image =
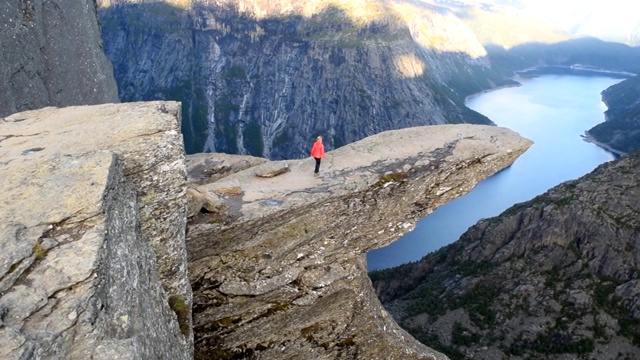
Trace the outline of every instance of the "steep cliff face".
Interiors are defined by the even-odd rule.
[[[0,185],[0,296],[0,356],[4,359],[191,359],[193,349],[190,308],[192,296],[186,272],[185,226],[186,222],[186,191],[184,154],[179,130],[179,103],[135,103],[61,108],[48,108],[13,114],[0,122],[0,158],[3,165],[3,180]]]
[[[192,159],[193,168],[189,173],[195,177],[191,203],[198,202],[197,211],[188,224],[189,273],[194,293],[195,354],[197,359],[249,358],[258,359],[445,359],[443,355],[420,344],[399,327],[381,306],[367,277],[365,253],[394,241],[412,228],[417,220],[437,207],[467,192],[480,181],[512,163],[532,143],[509,130],[492,126],[468,125],[439,125],[384,132],[329,152],[322,164],[320,178],[313,175],[313,159],[258,163],[254,157],[235,161],[227,155],[210,154],[207,160]],[[275,177],[262,177],[271,174],[282,173]],[[233,174],[233,169],[245,169]]]
[[[587,134],[590,138],[599,144],[612,151],[619,153],[630,153],[640,149],[640,101],[638,97],[640,93],[640,77],[636,76],[611,87],[602,92],[603,102],[608,105],[608,109],[605,113],[606,121],[589,130]]]
[[[95,2],[88,0],[70,2],[54,0],[31,0],[29,1],[5,1],[0,4],[0,93],[0,116],[5,116],[16,112],[48,106],[62,106],[118,102],[116,85],[111,66],[101,47],[101,34],[97,19]]]
[[[101,2],[100,16],[106,52],[113,63],[121,100],[174,99],[183,101],[183,127],[187,152],[216,151],[264,156],[270,158],[296,158],[306,156],[312,140],[318,135],[325,135],[327,148],[335,148],[381,131],[418,125],[470,122],[489,123],[487,119],[463,106],[465,95],[490,87],[503,80],[493,73],[484,58],[485,52],[471,31],[450,12],[430,5],[400,1],[190,1],[157,3],[121,0]]]
[[[405,329],[422,341],[456,358],[490,359],[503,358],[529,358],[564,359],[577,356],[601,359],[634,359],[640,357],[640,308],[638,302],[640,291],[638,276],[640,247],[640,152],[605,164],[582,178],[562,184],[528,202],[516,205],[498,217],[481,221],[470,229],[455,243],[415,263],[372,274],[373,283],[383,303]]]

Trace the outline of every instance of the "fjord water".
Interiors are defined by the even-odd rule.
[[[601,92],[622,79],[596,76],[546,75],[540,77],[516,79],[523,86],[504,88],[470,97],[467,102],[467,106],[487,116],[499,126],[509,128],[534,141],[533,145],[509,167],[482,182],[471,192],[444,205],[419,221],[415,229],[387,247],[371,251],[367,256],[369,271],[392,267],[405,263],[418,260],[427,254],[455,241],[471,226],[481,219],[498,215],[514,204],[528,200],[563,182],[587,174],[600,164],[614,159],[614,155],[593,144],[582,140],[584,132],[604,120],[605,105],[601,100]]]

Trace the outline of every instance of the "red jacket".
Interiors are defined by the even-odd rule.
[[[314,144],[311,150],[311,156],[315,158],[324,158],[325,156],[324,148],[323,144],[321,140],[317,140]]]

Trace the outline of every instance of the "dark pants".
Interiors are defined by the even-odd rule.
[[[319,173],[320,166],[321,160],[321,158],[315,158],[314,156],[314,158],[316,162],[315,169],[314,173]]]

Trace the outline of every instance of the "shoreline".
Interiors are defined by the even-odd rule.
[[[626,78],[638,75],[627,72],[623,72],[611,71],[604,69],[587,67],[578,64],[569,66],[551,65],[536,66],[514,72],[514,77],[510,78],[514,83],[483,90],[465,97],[465,107],[467,102],[475,97],[485,94],[489,92],[512,87],[519,87],[523,85],[518,79],[530,77],[530,78],[547,75],[557,75],[557,73],[548,70],[555,69],[569,71],[565,75],[588,76],[593,75],[615,77],[621,77]],[[617,158],[628,154],[627,153],[616,149],[604,143],[598,141],[585,130],[583,135],[579,135],[584,141],[595,145],[606,151],[611,153]],[[605,122],[607,121],[605,115]]]
[[[536,66],[517,71],[515,71],[516,74],[525,77],[534,77],[546,75],[561,74],[583,76],[604,76],[618,78],[628,78],[638,75],[634,73],[622,71],[614,71],[596,67],[577,64],[572,65],[544,65]]]
[[[480,91],[481,92],[474,93],[470,95],[466,96],[464,101],[466,107],[466,102],[478,96],[494,91],[506,88],[517,87],[519,87],[523,85],[519,82],[520,81],[514,80],[520,76],[514,76],[516,77],[510,79],[514,81],[514,83],[512,84],[507,84]]]
[[[507,84],[483,90],[465,97],[465,103],[475,97],[489,92],[506,88],[522,86],[522,83],[517,79],[522,78],[530,78],[547,75],[557,75],[562,74],[566,75],[587,76],[604,76],[618,78],[627,78],[638,75],[633,73],[621,71],[614,71],[601,68],[587,66],[578,64],[572,65],[543,65],[530,67],[520,70],[514,71],[514,76],[509,79],[515,82],[512,84]]]
[[[598,141],[586,131],[585,131],[583,135],[580,135],[582,139],[586,142],[593,144],[613,154],[616,158],[622,156],[627,155],[627,153],[616,149],[604,143]]]

